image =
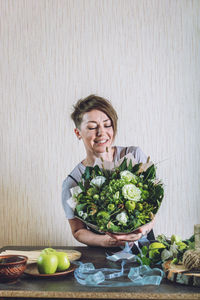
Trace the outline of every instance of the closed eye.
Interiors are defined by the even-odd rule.
[[[94,130],[99,128],[97,127],[93,127],[95,128],[89,127],[91,128],[88,127],[89,130]],[[109,128],[112,127],[112,123],[111,125],[104,125],[105,128]]]

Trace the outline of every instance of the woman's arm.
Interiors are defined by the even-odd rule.
[[[84,223],[80,220],[75,218],[74,219],[70,219],[68,220],[72,231],[72,233],[75,239],[80,242],[89,246],[94,246],[109,247],[113,247],[122,246],[126,243],[124,241],[118,240],[114,237],[112,237],[106,234],[96,234],[92,232],[86,228]]]

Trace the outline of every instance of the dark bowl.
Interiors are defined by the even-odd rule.
[[[0,255],[0,282],[7,282],[16,281],[23,273],[26,268],[28,257],[21,255]]]

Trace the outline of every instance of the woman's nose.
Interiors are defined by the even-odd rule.
[[[104,128],[100,126],[98,126],[97,131],[97,135],[100,136],[103,134]]]

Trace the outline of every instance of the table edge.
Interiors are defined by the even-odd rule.
[[[196,299],[200,299],[200,293],[187,293],[189,294],[175,293],[164,294],[158,293],[142,293],[126,292],[122,294],[118,292],[69,292],[47,291],[22,291],[14,290],[10,291],[6,290],[0,290],[0,297],[21,297],[26,298],[24,297],[37,298],[66,298],[73,299],[77,298],[82,299],[123,299],[159,299],[163,300],[172,299],[191,299],[189,300]]]

